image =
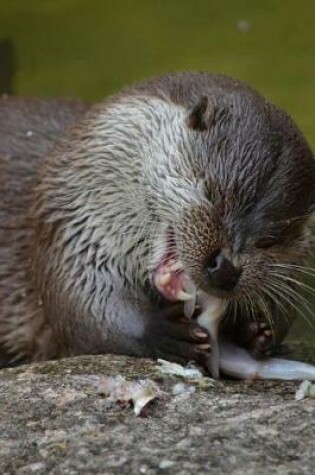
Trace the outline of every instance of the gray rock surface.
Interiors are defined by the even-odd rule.
[[[315,458],[315,399],[307,399],[298,402],[293,398],[299,383],[245,381],[208,381],[202,384],[188,383],[196,385],[196,393],[171,396],[172,387],[182,378],[162,375],[151,361],[109,355],[105,356],[87,356],[0,370],[0,474],[148,474],[163,473],[190,474],[194,473],[227,474],[314,474]],[[101,375],[125,375],[128,379],[151,378],[170,394],[167,398],[150,404],[144,416],[136,417],[131,407],[112,402],[98,393],[95,383]],[[315,363],[314,348],[297,345],[297,355]]]

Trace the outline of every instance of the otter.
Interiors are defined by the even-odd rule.
[[[0,345],[10,361],[34,361],[78,354],[113,353],[155,358],[160,357],[181,362],[194,361],[210,371],[211,343],[209,333],[198,324],[198,304],[185,316],[185,305],[192,300],[191,286],[224,302],[224,315],[220,323],[220,335],[246,348],[257,357],[273,350],[282,342],[290,328],[296,304],[301,300],[301,276],[309,271],[307,266],[313,250],[315,160],[309,145],[290,117],[241,81],[221,75],[189,72],[162,76],[132,86],[98,104],[78,102],[7,97],[0,100]]]

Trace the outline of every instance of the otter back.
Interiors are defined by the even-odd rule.
[[[31,198],[31,191],[35,184],[37,170],[43,156],[51,150],[55,141],[66,128],[71,127],[89,106],[81,101],[27,99],[4,96],[0,99],[0,322],[0,339],[5,346],[7,339],[13,337],[14,333],[25,334],[24,338],[32,340],[32,332],[27,325],[20,325],[22,321],[29,323],[40,311],[36,303],[26,302],[25,295],[29,290],[25,275],[25,268],[27,264],[26,251],[28,241],[33,237],[28,217]]]

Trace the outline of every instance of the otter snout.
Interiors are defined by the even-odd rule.
[[[206,262],[205,266],[205,270],[206,278],[210,287],[216,289],[220,290],[229,291],[233,290],[236,286],[239,280],[241,273],[241,269],[235,267],[232,262],[223,252],[224,251],[216,250],[210,257]]]

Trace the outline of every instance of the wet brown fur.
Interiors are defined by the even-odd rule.
[[[194,173],[200,176],[209,193],[209,198],[216,203],[214,217],[201,207],[191,208],[178,225],[177,241],[181,258],[198,284],[202,287],[205,280],[201,270],[207,257],[214,247],[225,248],[242,255],[242,265],[246,266],[246,260],[256,263],[255,269],[264,268],[266,259],[292,260],[303,258],[307,247],[302,238],[302,231],[314,200],[313,186],[315,171],[312,154],[302,135],[289,118],[266,101],[242,82],[221,76],[193,73],[185,73],[160,78],[127,89],[113,99],[113,103],[134,96],[153,97],[182,106],[187,110],[187,127],[195,132],[202,153],[222,155],[230,171],[229,184],[222,175],[215,183],[196,160]],[[93,138],[93,127],[99,112],[110,106],[112,101],[95,106],[64,141],[59,139],[66,129],[74,125],[90,106],[84,103],[3,98],[0,103],[0,337],[3,345],[11,354],[41,359],[63,354],[103,351],[100,328],[69,295],[74,288],[80,299],[80,286],[85,286],[84,267],[76,269],[76,282],[69,280],[73,264],[70,258],[66,261],[63,253],[64,233],[67,228],[66,213],[59,218],[58,206],[64,207],[67,182],[57,185],[59,176],[64,179],[71,160],[71,140],[84,150]],[[254,157],[261,154],[267,164],[258,167],[261,174],[252,188],[239,189],[241,168],[237,153]],[[153,217],[160,211],[154,207],[169,207],[169,202],[163,203],[153,195],[148,197],[147,204]],[[124,341],[121,347],[134,354],[155,354],[153,349],[138,349],[136,341],[130,346]],[[287,331],[289,323],[275,314],[274,318],[280,341]],[[89,252],[89,265],[95,266],[99,250],[96,244],[82,250],[82,257]],[[107,349],[119,352],[121,342],[126,335],[113,334]],[[271,245],[259,243],[266,225],[270,225]],[[141,282],[136,284],[138,294],[131,297],[145,308]],[[283,159],[278,166],[276,159],[268,163],[268,157],[287,156],[297,156],[296,162]],[[238,115],[243,106],[248,114],[240,129]],[[258,162],[244,161],[250,177]],[[246,287],[255,286],[256,276],[248,273]],[[85,164],[78,160],[77,176],[83,176]],[[229,130],[225,141],[220,142],[223,127]],[[244,237],[249,235],[252,239],[244,251]],[[295,249],[290,245],[301,237],[301,246]],[[283,195],[289,193],[292,198],[282,203],[281,188]],[[47,201],[48,194],[54,192],[54,201]],[[147,336],[153,335],[150,345],[155,343],[153,329]],[[40,166],[45,156],[50,156],[49,160]],[[264,194],[264,186],[268,186],[269,193]],[[73,233],[73,246],[78,237]],[[165,166],[165,178],[170,173]],[[295,176],[299,185],[294,188]],[[190,243],[195,243],[195,254]],[[234,142],[234,137],[238,137],[240,142]],[[255,120],[261,116],[261,123]],[[227,155],[222,154],[226,147]]]
[[[32,218],[30,211],[34,199],[33,190],[37,182],[37,172],[44,158],[52,149],[55,142],[66,129],[72,126],[90,106],[80,101],[30,98],[17,98],[3,95],[0,100],[0,320],[6,323],[1,332],[3,346],[10,348],[11,358],[16,352],[18,356],[23,345],[29,349],[29,354],[49,356],[46,339],[51,340],[50,329],[44,330],[45,327],[40,298],[34,290],[29,274],[30,262],[30,244],[35,239]],[[5,334],[11,335],[9,342],[5,338]],[[16,346],[12,336],[16,339]]]

